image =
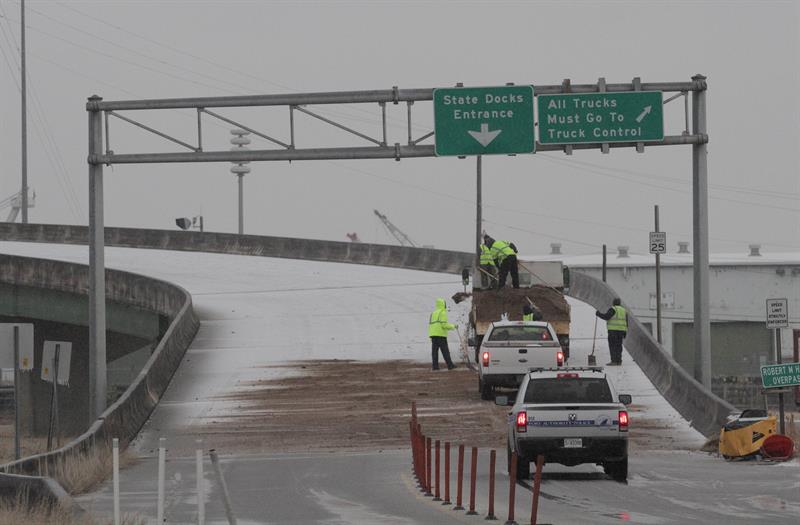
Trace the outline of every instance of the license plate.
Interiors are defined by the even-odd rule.
[[[581,448],[582,446],[582,438],[568,438],[564,439],[564,448]]]

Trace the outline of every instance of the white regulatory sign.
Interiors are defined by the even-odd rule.
[[[662,254],[666,253],[666,232],[649,232],[649,252],[652,254]]]
[[[58,348],[59,352],[58,370],[57,371],[58,384],[68,386],[69,384],[71,357],[71,342],[55,341],[44,341],[42,361],[41,379],[52,383],[56,372],[54,369],[56,348]]]
[[[788,304],[788,300],[784,298],[780,298],[776,299],[766,299],[766,327],[769,329],[788,328],[789,324]]]

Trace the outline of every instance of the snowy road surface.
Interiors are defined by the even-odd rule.
[[[201,428],[214,414],[231,414],[237,407],[223,397],[255,380],[293,372],[273,365],[300,359],[430,359],[425,325],[435,297],[448,297],[461,288],[458,276],[353,265],[226,255],[108,248],[106,254],[107,266],[162,278],[190,290],[202,326],[164,398],[136,442],[136,452],[144,459],[123,472],[123,511],[153,517],[155,506],[155,463],[151,458],[159,436],[167,437],[170,454],[168,473],[172,496],[167,513],[170,523],[195,521],[194,471],[189,459],[195,444],[192,428]],[[549,464],[545,469],[540,521],[555,523],[598,523],[628,521],[635,523],[752,523],[763,519],[770,523],[796,523],[800,490],[800,469],[797,462],[780,465],[734,465],[705,454],[691,451],[704,442],[659,395],[626,353],[623,367],[608,369],[621,392],[632,393],[637,408],[631,424],[643,419],[652,430],[643,446],[631,448],[629,485],[614,483],[593,465],[569,469]],[[411,489],[408,451],[376,451],[372,453],[293,455],[239,454],[226,458],[223,466],[241,521],[252,523],[461,523],[478,519],[443,510]],[[572,364],[584,364],[593,342],[593,309],[573,300]],[[87,262],[87,248],[2,242],[0,252]],[[210,521],[223,520],[218,487],[206,469]],[[82,504],[104,513],[110,510],[109,485],[81,499]],[[504,518],[507,479],[498,467],[498,516]],[[602,321],[597,330],[598,364],[609,360]],[[531,494],[519,487],[517,521],[524,521]],[[486,513],[486,475],[479,475],[478,511]],[[466,313],[462,306],[451,309],[451,321],[463,321]],[[505,450],[498,450],[499,465],[504,465]],[[451,336],[451,347],[457,347],[458,338]]]

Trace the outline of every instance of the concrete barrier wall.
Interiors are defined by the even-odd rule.
[[[221,253],[361,264],[460,274],[463,267],[471,267],[474,263],[474,256],[464,252],[385,245],[278,237],[172,230],[156,230],[106,227],[105,232],[105,242],[107,246]],[[87,244],[88,228],[83,226],[5,223],[0,223],[0,240],[65,244]]]
[[[683,369],[658,343],[652,335],[633,314],[629,314],[629,329],[624,346],[645,374],[664,397],[691,425],[708,438],[718,436],[720,428],[724,425],[729,414],[736,411],[735,407],[706,389]],[[571,272],[571,284],[569,295],[601,310],[609,308],[617,294],[605,283],[595,278],[579,272]]]
[[[191,296],[186,290],[170,283],[127,272],[106,270],[106,290],[108,299],[136,306],[167,316],[170,320],[170,325],[138,376],[125,392],[90,427],[86,432],[61,448],[52,452],[27,457],[0,467],[5,472],[41,475],[51,471],[56,464],[70,455],[88,451],[95,444],[110,446],[111,437],[119,438],[123,446],[133,439],[144,424],[166,389],[185,352],[199,328],[199,321],[192,308]],[[75,293],[86,293],[88,289],[88,266],[58,261],[4,255],[0,255],[0,281],[16,283],[20,285],[55,289]]]

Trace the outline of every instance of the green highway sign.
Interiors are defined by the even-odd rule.
[[[795,386],[800,386],[800,363],[784,363],[786,364],[767,365],[761,366],[761,371],[762,381],[764,388],[779,388]]]
[[[534,127],[534,95],[533,86],[508,86],[469,88],[440,88],[433,91],[435,145],[436,156],[454,156],[500,154],[531,153],[535,151]]]
[[[541,144],[610,143],[615,142],[642,142],[663,140],[664,134],[662,92],[646,91],[626,92],[544,95],[538,95],[538,108],[539,140]]]

